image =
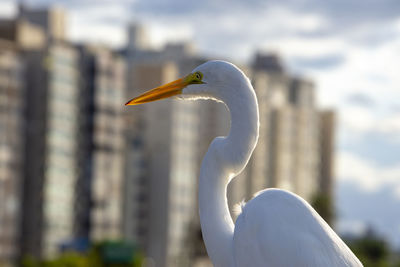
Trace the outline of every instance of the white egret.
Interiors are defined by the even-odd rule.
[[[362,266],[361,262],[311,206],[299,196],[284,190],[276,189],[267,189],[260,192],[244,206],[234,225],[229,212],[226,195],[228,183],[244,169],[257,143],[259,130],[259,119],[257,99],[253,88],[249,80],[242,71],[232,64],[224,61],[209,61],[195,68],[192,73],[183,78],[151,90],[129,101],[126,105],[136,105],[176,95],[185,98],[194,99],[205,98],[223,102],[230,111],[231,127],[228,137],[218,137],[213,140],[202,162],[199,180],[199,210],[202,232],[208,254],[215,266],[222,267],[248,267],[269,266],[276,267],[285,266],[289,267],[302,266]]]

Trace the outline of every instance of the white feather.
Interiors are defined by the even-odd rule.
[[[234,205],[232,210],[235,216],[239,216],[242,212],[244,207],[245,207],[246,203],[244,199],[242,200],[238,203],[237,203]]]

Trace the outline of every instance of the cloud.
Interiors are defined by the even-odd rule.
[[[359,138],[361,134],[365,134],[365,133],[373,130],[377,126],[378,126],[377,122],[377,118],[375,118],[374,111],[371,107],[362,106],[353,104],[345,107],[341,108],[338,121],[340,126],[342,130],[354,136],[354,138]]]
[[[112,29],[126,25],[131,20],[140,21],[149,26],[150,35],[156,44],[164,43],[174,34],[159,34],[165,32],[171,32],[178,27],[180,35],[178,40],[192,40],[197,44],[201,52],[243,62],[249,59],[255,49],[265,49],[277,51],[289,57],[296,56],[298,60],[292,60],[294,70],[305,68],[326,68],[343,63],[343,59],[347,58],[345,45],[352,43],[357,46],[378,45],[393,40],[400,31],[400,27],[393,21],[399,20],[400,6],[395,0],[384,0],[377,3],[373,1],[361,2],[355,0],[322,2],[315,0],[293,1],[280,1],[274,0],[270,1],[254,0],[246,1],[206,0],[201,3],[181,0],[150,0],[146,1],[132,0],[120,0],[116,1],[108,0],[69,0],[31,0],[30,4],[39,5],[56,3],[67,7],[75,17],[79,17],[80,24],[101,24],[104,30],[96,39],[107,41],[108,32],[105,24],[109,24],[110,34]],[[87,27],[83,27],[81,32],[73,31],[73,35],[85,36]],[[119,46],[123,45],[124,38],[119,38]],[[112,45],[117,45],[115,40]],[[77,25],[72,28],[78,29]]]
[[[12,17],[16,14],[17,10],[16,6],[14,2],[15,1],[8,0],[10,1],[5,0],[0,2],[0,18],[8,18]]]
[[[347,100],[350,105],[354,105],[366,108],[370,108],[374,107],[375,103],[375,101],[369,96],[368,95],[361,92],[355,92],[357,93],[350,94],[347,98]]]
[[[364,222],[358,219],[340,219],[335,226],[336,230],[342,235],[346,236],[347,235],[353,235],[360,236],[364,234],[365,234],[368,229],[367,223]]]
[[[369,132],[355,138],[353,137],[348,138],[340,144],[340,150],[355,154],[359,157],[366,159],[374,164],[378,165],[382,168],[390,168],[394,166],[399,165],[400,160],[399,160],[398,156],[400,149],[400,143],[393,138],[389,135],[384,134],[377,132]]]
[[[389,168],[400,165],[400,160],[398,156],[400,152],[400,112],[396,112],[389,106],[368,95],[357,93],[350,95],[351,100],[341,107],[337,118],[338,126],[338,150],[347,153],[352,153],[377,165],[382,169]]]
[[[395,112],[385,105],[382,107],[370,105],[367,99],[356,98],[357,103],[354,103],[355,100],[349,105],[341,107],[338,118],[339,128],[340,140],[340,141],[355,142],[365,139],[369,137],[370,141],[377,141],[370,138],[382,139],[389,143],[397,149],[400,148],[400,125],[400,113]]]
[[[323,55],[325,49],[325,54],[343,54],[346,60],[340,65],[340,68],[324,69],[302,69],[300,65],[296,68],[316,80],[319,90],[318,95],[320,104],[331,106],[335,106],[341,109],[344,116],[346,116],[343,109],[355,103],[348,103],[348,98],[355,93],[360,93],[374,100],[375,104],[374,111],[377,116],[384,117],[386,112],[390,112],[388,108],[397,104],[400,94],[398,87],[400,83],[400,78],[397,70],[400,69],[400,56],[398,52],[398,48],[400,44],[400,37],[389,43],[385,43],[379,47],[357,46],[339,39],[331,37],[332,42],[321,43],[318,53]],[[400,36],[400,30],[397,35]],[[318,39],[314,42],[318,43]]]
[[[380,166],[374,162],[364,158],[362,158],[352,153],[345,151],[339,151],[337,157],[337,175],[339,182],[350,182],[365,192],[376,192],[385,187],[391,187],[393,196],[398,197],[397,193],[400,187],[400,164],[390,167],[384,167]]]
[[[130,13],[123,4],[115,2],[111,2],[100,5],[89,6],[87,5],[76,7],[68,10],[70,16],[72,16],[79,20],[79,23],[83,24],[90,23],[96,23],[114,25],[118,24],[122,27],[126,25],[123,25],[128,22],[130,18]]]
[[[99,23],[95,24],[87,23],[89,24],[71,23],[71,27],[69,29],[67,33],[70,39],[74,42],[79,43],[83,42],[96,44],[107,45],[115,48],[119,47],[121,43],[126,41],[126,35],[124,30],[119,27],[113,25],[107,24],[101,24]]]
[[[323,55],[318,57],[310,58],[311,57],[306,58],[300,57],[293,57],[292,61],[295,66],[299,66],[297,68],[317,69],[319,70],[323,69],[324,70],[339,67],[344,63],[345,59],[344,55],[342,54],[326,54],[328,55]]]
[[[400,4],[395,0],[385,0],[377,2],[372,0],[360,2],[356,0],[344,1],[329,1],[305,0],[301,1],[291,0],[285,1],[273,0],[269,1],[257,0],[242,1],[238,0],[228,1],[230,0],[219,0],[221,1],[205,0],[200,3],[196,2],[190,2],[182,0],[172,0],[168,1],[162,0],[152,0],[147,1],[137,1],[134,6],[137,10],[143,13],[154,13],[166,15],[175,15],[183,13],[191,14],[201,12],[220,13],[229,12],[233,9],[239,9],[245,12],[262,9],[270,9],[278,7],[283,7],[298,11],[302,13],[311,12],[316,13],[320,13],[333,20],[339,25],[360,22],[366,22],[372,19],[376,21],[382,21],[389,20],[394,17],[397,17],[400,12]]]
[[[194,19],[200,14],[208,14],[207,20],[216,22],[222,17],[229,16],[237,20],[236,26],[248,25],[251,32],[251,27],[255,24],[259,24],[266,27],[275,21],[293,21],[297,19],[299,15],[309,14],[310,18],[291,28],[298,30],[298,34],[305,36],[312,36],[331,35],[342,36],[348,39],[352,39],[362,45],[375,43],[379,43],[386,39],[390,40],[393,35],[393,31],[389,24],[394,20],[399,17],[400,9],[400,4],[394,0],[389,0],[377,2],[375,1],[362,2],[354,0],[348,1],[333,1],[323,2],[315,0],[295,1],[264,1],[260,0],[250,1],[228,1],[224,0],[216,1],[207,0],[201,2],[201,4],[179,0],[167,1],[158,0],[154,1],[138,1],[134,3],[132,9],[135,14],[147,16],[162,17],[174,20],[178,18],[186,20],[186,23],[192,24],[194,21],[199,28],[206,20],[198,21]],[[243,17],[247,14],[252,14],[252,18],[253,24],[243,23]],[[282,15],[282,10],[287,13],[297,15],[290,17]],[[270,17],[274,17],[275,13],[279,20],[269,20]],[[307,30],[301,29],[297,26],[306,26]],[[277,28],[277,31],[286,32],[285,29]],[[269,14],[265,17],[261,14]],[[236,14],[239,9],[240,13]],[[323,23],[320,22],[322,17]]]

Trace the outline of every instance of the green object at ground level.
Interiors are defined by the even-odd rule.
[[[104,263],[109,264],[128,264],[133,263],[134,255],[134,246],[126,243],[110,242],[108,242],[101,245],[101,255],[104,262]]]

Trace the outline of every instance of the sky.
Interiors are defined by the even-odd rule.
[[[160,47],[167,42],[191,41],[195,44],[199,53],[216,58],[229,59],[237,63],[249,62],[256,50],[280,53],[290,73],[304,76],[314,80],[318,90],[318,105],[322,108],[334,108],[337,112],[336,173],[336,205],[338,218],[337,229],[341,232],[359,233],[372,226],[400,249],[400,33],[400,0],[365,1],[353,0],[320,1],[316,0],[247,0],[212,0],[196,1],[174,0],[71,0],[58,1],[46,0],[24,0],[33,6],[58,5],[66,8],[69,14],[68,35],[74,41],[100,42],[115,47],[121,47],[126,41],[125,26],[130,22],[139,22],[145,26],[153,47]],[[1,0],[0,5],[0,16],[8,16],[15,11],[15,1]]]

